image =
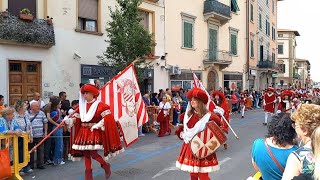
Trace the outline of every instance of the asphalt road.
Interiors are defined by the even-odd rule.
[[[145,137],[141,137],[137,143],[126,149],[124,153],[114,158],[110,161],[112,169],[112,176],[108,179],[115,180],[172,180],[182,180],[189,179],[189,173],[178,170],[175,166],[175,162],[180,151],[182,142],[174,135],[158,138],[154,133],[148,133]],[[231,124],[234,129],[240,138],[238,140],[231,134],[228,135],[228,147],[227,151],[220,147],[217,152],[218,159],[220,163],[220,170],[210,174],[211,179],[218,180],[245,180],[249,176],[255,173],[251,163],[251,147],[253,142],[256,138],[263,137],[266,133],[266,127],[262,125],[264,115],[262,110],[252,110],[246,112],[245,118],[242,119],[240,115],[236,114],[231,116]],[[24,176],[24,179],[29,180],[37,179],[42,180],[84,180],[84,162],[75,162],[67,161],[65,165],[55,166],[48,166],[43,170],[36,170],[32,173]],[[94,179],[99,180],[105,179],[104,172],[98,163],[93,162],[93,167]]]

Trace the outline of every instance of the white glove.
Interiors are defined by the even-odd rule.
[[[277,114],[281,113],[281,110],[277,110],[276,113]]]
[[[97,129],[102,128],[100,129],[104,131],[105,130],[104,126],[104,122],[102,119],[100,122],[92,126],[90,129],[92,131],[95,129]]]
[[[74,119],[72,118],[67,117],[69,116],[65,116],[64,121],[65,119],[65,123],[68,125],[68,129],[69,128],[73,127],[74,123]]]
[[[219,114],[222,116],[224,115],[224,109],[218,106],[216,106],[214,110],[214,113]]]
[[[184,135],[184,131],[181,131],[179,136],[180,136],[181,139],[184,139],[185,133]]]

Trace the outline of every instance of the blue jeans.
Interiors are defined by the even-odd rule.
[[[54,156],[53,161],[54,159],[54,164],[60,164],[62,160],[63,154],[63,128],[59,128],[58,130],[53,133],[53,136],[57,136],[55,137],[54,138],[55,143],[54,152]]]

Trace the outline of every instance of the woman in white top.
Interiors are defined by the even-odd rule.
[[[169,135],[171,134],[171,130],[169,126],[169,122],[170,112],[171,107],[170,102],[167,101],[167,97],[165,96],[163,96],[162,100],[159,105],[159,112],[157,120],[160,124],[160,128],[159,132],[158,137],[163,137],[168,131]]]

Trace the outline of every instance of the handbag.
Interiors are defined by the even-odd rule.
[[[264,142],[269,154],[275,163],[279,168],[283,173],[284,171],[284,169],[274,156],[268,145],[266,141],[266,139],[264,139]]]
[[[10,178],[12,176],[10,164],[10,159],[9,148],[5,148],[5,149],[0,150],[0,179]]]

